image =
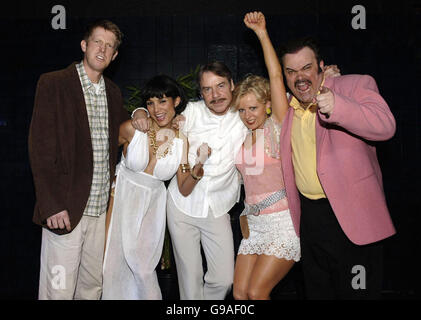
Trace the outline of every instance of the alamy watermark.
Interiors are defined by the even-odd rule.
[[[66,10],[64,6],[60,5],[56,5],[52,7],[51,12],[52,14],[56,14],[53,18],[51,22],[51,25],[54,30],[62,29],[66,29]]]
[[[353,273],[351,274],[356,274],[352,279],[351,285],[354,290],[365,290],[366,288],[366,270],[364,266],[360,265],[354,265],[351,271]]]
[[[240,155],[238,155],[239,149],[234,147],[240,142],[236,141],[231,141],[232,136],[227,136],[225,143],[221,146],[219,146],[220,151],[224,150],[223,154],[234,159],[234,164],[245,164],[245,175],[259,175],[263,173],[264,167],[265,148],[264,141],[264,129],[256,129],[256,141],[253,147],[251,139],[244,141],[244,148]],[[157,148],[157,154],[164,154],[166,149],[172,148],[171,142],[176,135],[172,129],[163,128],[157,132],[156,139],[158,141],[166,141]],[[204,143],[198,147],[201,155],[200,158],[202,163],[207,162],[208,146],[211,150],[209,159],[212,165],[219,165],[224,159],[221,158],[221,152],[212,151],[212,144],[207,145],[207,141],[201,141]],[[195,155],[198,150],[189,150],[183,148],[182,163],[188,163],[188,156],[189,154],[198,159],[199,157]],[[176,157],[173,161],[177,161]],[[190,149],[193,147],[190,144]]]
[[[352,14],[356,14],[353,18],[351,22],[351,25],[354,30],[365,29],[366,29],[366,10],[364,6],[360,5],[354,5],[352,9]]]
[[[66,270],[64,266],[60,265],[56,265],[52,267],[51,272],[54,275],[51,281],[52,288],[56,290],[65,290],[66,288]]]

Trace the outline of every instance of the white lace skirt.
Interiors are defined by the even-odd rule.
[[[251,215],[247,215],[250,235],[248,239],[242,239],[239,249],[238,254],[248,255],[249,254],[261,254],[270,255],[289,260],[299,261],[301,256],[300,249],[300,241],[295,232],[289,210],[268,214],[264,214],[257,216]]]

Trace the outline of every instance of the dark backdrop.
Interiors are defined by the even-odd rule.
[[[127,97],[127,85],[140,84],[153,75],[163,73],[175,76],[189,72],[192,67],[211,59],[224,60],[233,71],[236,81],[248,73],[266,75],[260,47],[252,32],[245,28],[242,22],[244,14],[251,10],[262,10],[267,17],[269,31],[275,47],[288,38],[310,34],[319,38],[326,64],[338,64],[343,74],[355,73],[372,75],[376,79],[381,93],[389,105],[397,121],[397,131],[394,139],[377,144],[378,156],[383,172],[385,191],[392,217],[398,232],[395,236],[385,241],[385,266],[384,295],[404,298],[419,297],[419,251],[420,197],[419,193],[420,101],[420,72],[421,44],[420,40],[421,8],[420,1],[404,0],[392,3],[381,1],[259,1],[175,1],[120,1],[112,2],[102,1],[41,1],[33,2],[15,1],[0,13],[2,63],[0,74],[0,177],[1,181],[0,200],[1,209],[0,230],[0,298],[36,299],[39,270],[40,228],[31,223],[34,201],[34,192],[31,171],[28,163],[27,138],[37,80],[41,73],[63,68],[82,57],[80,43],[84,26],[89,22],[98,18],[107,18],[118,24],[125,35],[118,57],[106,72],[122,89],[123,95]],[[367,10],[367,30],[354,30],[351,25],[353,5],[362,4]],[[66,30],[54,30],[51,25],[52,18],[51,7],[61,3],[66,9]]]

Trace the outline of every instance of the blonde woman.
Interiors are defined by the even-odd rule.
[[[245,209],[240,217],[243,234],[235,266],[233,295],[235,299],[245,300],[250,299],[266,300],[270,299],[270,294],[275,285],[288,273],[296,261],[300,261],[300,246],[299,239],[295,233],[288,207],[288,203],[283,180],[279,146],[279,136],[282,121],[285,116],[288,106],[287,98],[282,76],[282,70],[266,29],[265,16],[259,12],[247,13],[244,19],[245,25],[254,31],[259,39],[263,49],[265,62],[269,73],[270,83],[267,79],[257,76],[249,76],[237,85],[234,91],[233,106],[239,113],[241,119],[251,132],[247,137],[237,158],[237,168],[242,174],[246,194]]]

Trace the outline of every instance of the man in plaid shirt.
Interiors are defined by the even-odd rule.
[[[65,69],[41,75],[38,82],[33,113],[29,135],[29,153],[34,180],[37,201],[35,207],[33,221],[43,227],[42,237],[39,299],[100,299],[102,290],[102,265],[105,236],[105,219],[110,190],[110,179],[114,174],[117,158],[119,125],[129,117],[123,106],[121,92],[113,82],[103,76],[103,72],[116,57],[123,34],[114,23],[104,20],[90,25],[81,43],[81,48],[84,54],[83,60],[79,63],[74,63]]]

